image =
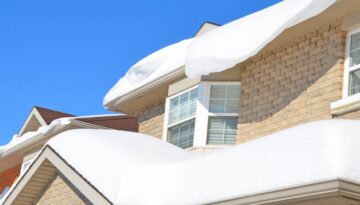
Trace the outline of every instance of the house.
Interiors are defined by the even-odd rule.
[[[295,3],[291,1],[285,1],[265,10],[217,28],[212,25],[208,33],[199,32],[194,38],[169,46],[145,58],[131,68],[128,73],[109,91],[104,100],[104,105],[111,110],[139,117],[139,132],[148,134],[190,150],[205,151],[243,143],[291,127],[308,122],[329,119],[360,119],[359,74],[357,63],[357,43],[359,17],[358,0],[326,1],[317,1],[299,1]],[[305,14],[301,13],[306,6],[318,9]],[[276,16],[275,13],[282,13],[281,19],[269,20],[269,16]],[[298,20],[298,22],[282,20],[285,18]],[[143,76],[136,76],[137,72]],[[258,30],[264,32],[251,32]]]
[[[66,130],[83,128],[100,129],[109,129],[133,131],[137,131],[138,128],[137,119],[129,116],[116,114],[117,115],[105,115],[83,116],[76,117],[76,116],[45,108],[34,106],[31,111],[25,122],[21,128],[18,134],[14,136],[13,140],[7,145],[0,147],[0,193],[5,193],[19,176],[20,175],[25,172],[28,167],[47,141],[55,135]],[[52,125],[52,129],[41,132],[40,133],[41,127],[47,127]],[[64,124],[58,123],[61,119],[65,122]]]
[[[266,9],[222,26],[205,23],[194,38],[188,39],[161,49],[135,64],[104,97],[104,105],[110,110],[137,117],[139,121],[139,133],[108,130],[70,130],[59,134],[47,143],[30,167],[11,189],[3,200],[3,204],[49,204],[56,202],[60,204],[74,203],[81,204],[275,204],[305,205],[320,204],[350,205],[360,203],[360,178],[358,160],[360,156],[359,123],[360,114],[359,61],[360,0],[286,0]],[[213,152],[197,154],[192,152],[206,152],[217,149]],[[84,152],[78,152],[78,147],[82,147]]]

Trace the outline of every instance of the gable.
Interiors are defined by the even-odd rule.
[[[71,167],[55,152],[48,146],[46,146],[37,158],[26,172],[12,188],[3,203],[3,205],[41,204],[52,204],[51,201],[56,200],[63,196],[70,197],[71,195],[71,204],[112,204],[99,192]],[[60,203],[63,204],[69,204],[65,200]],[[55,194],[54,190],[61,191]]]
[[[43,191],[35,204],[36,205],[50,204],[54,204],[60,202],[63,204],[88,205],[93,204],[87,200],[65,177],[60,174],[57,174],[48,185],[44,191]]]

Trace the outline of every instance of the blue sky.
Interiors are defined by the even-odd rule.
[[[107,92],[127,70],[130,66],[149,54],[165,46],[193,36],[203,22],[208,21],[224,24],[276,3],[281,0],[183,0],[120,0],[116,1],[68,0],[5,0],[0,2],[0,120],[0,145],[8,142],[13,134],[17,133],[34,105],[45,107],[77,115],[84,115],[110,113],[102,107],[102,98]]]

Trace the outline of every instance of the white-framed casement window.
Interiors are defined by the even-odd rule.
[[[350,31],[348,34],[346,50],[346,56],[344,80],[344,85],[343,96],[346,97],[352,96],[356,94],[360,93],[360,28]]]
[[[236,134],[240,103],[240,82],[201,82],[200,84],[173,96],[168,97],[166,101],[165,116],[165,121],[163,135],[163,139],[182,148],[197,147],[201,147],[209,145],[232,145],[236,143]]]

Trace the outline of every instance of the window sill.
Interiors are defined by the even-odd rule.
[[[357,95],[350,96],[334,102],[330,105],[332,115],[340,115],[360,109],[360,94],[355,94]]]

